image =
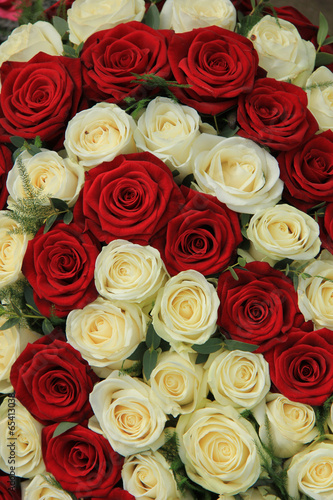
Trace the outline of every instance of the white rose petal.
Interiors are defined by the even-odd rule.
[[[23,482],[21,483],[22,493],[22,500],[72,500],[72,496],[68,493],[57,486],[53,486],[52,483],[56,480],[49,472],[44,475],[36,475],[32,480]]]
[[[267,71],[267,77],[275,79],[279,81],[289,81],[294,84],[299,86],[303,86],[313,70],[315,62],[316,50],[312,42],[303,40],[296,28],[293,24],[283,19],[279,18],[278,22],[274,17],[267,15],[262,18],[249,32],[247,36],[252,42],[259,56],[259,65]]]
[[[201,0],[166,0],[161,11],[160,18],[160,29],[172,29],[177,33],[186,32],[195,29],[214,25],[233,31],[236,24],[236,9],[230,0],[212,0],[206,3]]]
[[[90,401],[92,408],[104,435],[109,441],[114,450],[124,456],[128,456],[133,454],[151,449],[156,450],[164,443],[162,434],[167,417],[165,413],[151,400],[151,388],[141,380],[116,371],[111,373],[109,377],[95,385],[90,397]]]
[[[321,66],[314,71],[308,79],[306,83],[306,90],[308,98],[308,108],[314,116],[321,131],[332,130],[333,132],[333,73],[327,67]]]
[[[81,189],[84,183],[84,171],[83,167],[67,158],[63,159],[58,153],[42,148],[40,153],[33,156],[28,153],[28,151],[24,151],[15,162],[13,167],[8,174],[7,181],[7,189],[12,200],[16,202],[19,199],[26,198],[27,195],[23,187],[22,180],[19,174],[18,160],[21,160],[29,176],[32,186],[38,189],[42,189],[44,195],[64,200],[69,206],[73,206],[77,200]]]
[[[265,150],[250,140],[238,137],[226,138],[203,134],[193,142],[192,154],[194,159],[194,172],[195,179],[202,191],[215,196],[232,210],[243,213],[254,213],[261,209],[275,205],[281,198],[284,183],[279,179],[280,172],[277,160]]]
[[[75,0],[70,8],[67,12],[69,29],[69,38],[71,42],[78,45],[82,42],[86,41],[89,36],[99,31],[113,28],[119,24],[134,21],[141,21],[145,13],[145,0]]]
[[[81,353],[82,357],[87,360],[89,364],[100,377],[105,378],[115,369],[128,368],[124,360],[134,352],[137,347],[145,338],[147,327],[147,317],[137,305],[123,302],[118,304],[99,298],[82,309],[74,310],[69,313],[66,324],[66,334],[68,342]]]
[[[115,104],[109,103],[98,103],[89,109],[78,112],[69,122],[65,134],[64,146],[69,158],[83,166],[86,171],[106,161],[111,161],[117,156],[121,154],[128,154],[136,152],[136,148],[133,136],[136,126],[132,117]]]

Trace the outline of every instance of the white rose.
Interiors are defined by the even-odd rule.
[[[313,441],[319,434],[318,430],[315,426],[316,422],[314,410],[310,405],[291,401],[281,394],[273,393],[269,393],[266,399],[266,406],[261,408],[260,406],[254,409],[254,414],[260,426],[259,435],[262,442],[268,446],[270,441],[272,442],[275,455],[282,458],[289,458],[303,449],[305,444]],[[266,416],[268,419],[268,429],[266,423]]]
[[[316,260],[304,269],[302,272],[311,276],[308,278],[300,278],[298,282],[298,304],[300,309],[306,320],[312,320],[316,329],[326,328],[333,329],[333,306],[332,302],[333,288],[333,282],[328,280],[333,280],[333,262],[330,260]]]
[[[215,25],[225,29],[233,31],[236,24],[236,9],[230,0],[212,0],[206,3],[201,0],[166,0],[161,11],[160,18],[160,29],[172,29],[177,33],[190,31],[194,29]]]
[[[6,61],[11,61],[26,62],[40,52],[55,56],[60,56],[63,52],[63,46],[61,38],[56,29],[49,22],[39,21],[34,24],[27,24],[19,26],[12,31],[7,40],[2,43],[0,47],[0,66]]]
[[[33,418],[26,408],[14,397],[6,397],[3,401],[0,407],[0,434],[2,438],[0,442],[0,469],[9,474],[13,465],[12,458],[15,462],[15,475],[21,477],[26,478],[30,478],[45,471],[45,467],[42,456],[41,443],[41,434],[43,426]]]
[[[22,493],[22,500],[72,500],[72,496],[64,490],[52,484],[56,479],[49,473],[44,474],[46,475],[36,475],[32,480],[23,482],[21,483]]]
[[[151,388],[140,379],[114,371],[110,376],[101,382],[96,384],[90,395],[90,402],[103,434],[110,443],[114,450],[124,456],[128,456],[133,454],[151,449],[156,451],[163,443],[164,439],[162,435],[167,417],[160,407],[153,402],[151,396]],[[94,430],[93,425],[88,425]]]
[[[192,153],[194,159],[194,177],[200,188],[204,192],[215,196],[232,210],[243,213],[254,213],[261,209],[275,205],[281,198],[283,187],[283,183],[279,177],[280,172],[277,160],[264,149],[251,140],[238,137],[226,138],[204,134],[194,141]]]
[[[126,358],[132,354],[140,343],[144,340],[147,328],[147,317],[137,305],[123,302],[118,305],[100,297],[82,309],[73,310],[68,314],[66,325],[66,334],[68,342],[81,353],[82,357],[87,360],[89,364],[100,377],[105,378],[115,369],[126,368],[129,362],[125,362]]]
[[[42,148],[40,153],[33,156],[26,151],[20,154],[19,158],[22,162],[29,176],[32,186],[38,189],[42,189],[44,195],[64,200],[69,206],[73,206],[77,200],[81,189],[84,183],[84,171],[83,167],[67,158],[63,159],[58,153]],[[16,159],[13,167],[8,174],[7,181],[7,189],[12,200],[16,200],[28,197],[23,187],[21,176],[19,174],[18,159]]]
[[[10,380],[11,367],[23,350],[24,350],[28,343],[32,343],[38,339],[40,335],[26,328],[19,328],[18,326],[14,326],[5,330],[0,330],[0,393],[6,394],[14,390]],[[3,316],[0,319],[0,325],[4,324],[7,318]]]
[[[300,493],[304,494],[314,500],[328,500],[333,498],[333,444],[330,436],[326,441],[313,444],[294,456],[288,468],[288,480],[287,487],[289,495],[296,500],[300,499]]]
[[[193,352],[191,348],[192,344],[202,344],[206,342],[216,330],[217,313],[219,305],[219,301],[217,293],[213,285],[209,283],[203,275],[195,270],[190,270],[181,272],[168,280],[164,287],[159,290],[154,307],[151,313],[153,320],[153,325],[158,335],[168,342],[178,352]]]
[[[223,407],[217,403],[207,402],[207,407],[196,410],[191,414],[180,416],[176,429],[179,439],[179,455],[185,466],[187,473],[191,480],[208,490],[220,494],[235,495],[240,492],[244,491],[256,482],[261,472],[259,454],[257,449],[259,445],[255,430],[249,422],[241,417],[235,409],[229,406]]]
[[[139,119],[137,124],[137,128],[134,133],[134,137],[137,147],[141,151],[149,151],[159,158],[169,167],[171,171],[177,169],[179,173],[175,179],[180,182],[188,175],[192,173],[191,164],[191,146],[193,142],[200,134],[203,129],[212,134],[216,134],[215,129],[206,124],[202,124],[200,116],[197,111],[190,107],[182,105],[173,101],[172,99],[164,97],[158,97],[149,103],[146,109]]]
[[[266,70],[268,78],[273,78],[279,81],[291,81],[294,85],[303,86],[313,70],[315,62],[316,50],[312,42],[303,40],[296,28],[293,24],[280,18],[278,21],[273,17],[268,15],[262,18],[250,31],[247,36],[252,42],[259,57],[259,66]]]
[[[173,474],[168,463],[161,453],[148,451],[141,454],[133,455],[125,459],[122,471],[123,488],[137,499],[144,500],[174,500],[178,498],[182,498]]]
[[[321,66],[314,71],[308,79],[306,83],[306,90],[308,98],[308,108],[314,116],[321,131],[332,130],[333,132],[333,73],[326,66]]]
[[[83,166],[85,170],[89,170],[95,166],[107,161],[111,161],[117,156],[121,154],[128,154],[136,152],[136,148],[133,135],[136,126],[132,117],[115,104],[109,103],[98,103],[92,107],[76,114],[69,122],[66,128],[64,146],[69,158]]]
[[[319,228],[318,224],[312,217],[290,205],[282,204],[274,207],[262,210],[258,212],[251,218],[247,232],[247,236],[257,251],[273,259],[278,260],[285,258],[297,260],[308,260],[316,256],[320,250],[321,242],[319,238]]]
[[[157,401],[166,414],[170,414],[176,417],[180,414],[190,413],[195,409],[202,399],[206,397],[208,393],[207,378],[201,365],[195,364],[193,359],[186,359],[177,353],[172,351],[167,351],[160,354],[156,366],[151,373],[149,383],[152,389],[152,398]]]
[[[27,248],[28,240],[32,238],[25,233],[19,233],[20,226],[14,220],[7,216],[11,213],[7,211],[0,211],[0,289],[13,283],[23,276],[21,271],[23,259]]]
[[[82,42],[86,41],[90,35],[99,31],[112,28],[119,24],[131,21],[141,21],[145,13],[145,0],[75,0],[70,8],[67,12],[69,29],[69,38],[71,42],[78,45]]]
[[[162,260],[158,251],[150,246],[143,246],[129,242],[125,240],[114,240],[103,248],[96,260],[95,269],[95,285],[100,295],[109,300],[122,301],[136,303],[143,307],[151,305],[155,298],[159,289],[163,286],[167,279],[167,274]]]
[[[207,362],[208,368],[208,384],[213,395],[216,401],[222,405],[230,405],[236,408],[252,408],[258,404],[266,395],[270,387],[269,366],[262,355],[237,350],[231,351],[224,351],[214,356],[213,354]]]

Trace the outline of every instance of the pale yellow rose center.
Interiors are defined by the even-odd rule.
[[[145,422],[149,422],[150,416],[147,408],[139,403],[133,403],[132,407],[125,406],[120,404],[116,406],[114,410],[114,414],[117,424],[119,430],[123,433],[129,436],[137,436],[144,437],[142,433],[145,423]],[[147,435],[148,431],[144,434]]]
[[[305,487],[310,488],[325,488],[329,486],[332,488],[333,474],[333,459],[330,457],[322,457],[320,462],[312,465],[306,472],[302,480],[302,483]]]

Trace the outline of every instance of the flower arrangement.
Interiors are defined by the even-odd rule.
[[[120,1],[62,0],[44,11],[31,7],[35,23],[23,22],[0,47],[0,393],[0,498],[114,500],[327,500],[333,497],[333,72],[333,40],[323,14],[318,28],[292,7],[276,8],[266,0],[211,0]]]

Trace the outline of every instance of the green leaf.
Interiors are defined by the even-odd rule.
[[[329,30],[328,23],[324,15],[320,11],[319,18],[319,28],[317,34],[317,42],[319,46],[320,47],[321,47],[327,36]]]
[[[68,45],[64,45],[64,49],[63,52],[64,56],[68,57],[75,58],[77,57],[77,53],[75,49],[72,47]]]
[[[148,327],[147,333],[146,336],[146,344],[148,348],[152,348],[155,349],[158,347],[159,347],[161,339],[160,338],[157,334],[152,323],[150,323]]]
[[[62,434],[68,430],[74,427],[79,424],[72,422],[60,422],[54,431],[52,437],[53,438],[54,438]]]
[[[34,299],[33,290],[31,286],[25,285],[24,290],[24,295],[26,303],[31,306],[31,307],[37,311],[38,311],[38,309],[35,303]]]
[[[245,267],[246,263],[246,259],[243,257],[238,257],[238,258],[237,262],[240,267]]]
[[[240,280],[239,279],[238,275],[237,274],[234,269],[230,266],[227,268],[228,272],[229,270],[231,274],[236,281]]]
[[[251,0],[251,5],[252,9],[255,9],[256,5],[256,0]]]
[[[142,22],[146,25],[154,29],[158,30],[160,25],[160,18],[159,11],[155,4],[152,4],[144,16]]]
[[[144,354],[143,359],[143,372],[147,380],[147,382],[150,378],[151,373],[154,368],[155,368],[157,361],[158,356],[158,352],[155,350],[149,351],[151,350],[147,350]]]
[[[73,212],[71,211],[69,211],[65,213],[63,218],[63,222],[68,225],[69,224],[72,222],[73,218]]]
[[[201,354],[209,354],[217,351],[222,347],[223,343],[222,339],[213,337],[215,338],[213,338],[208,339],[204,344],[196,344],[192,345],[192,348],[197,352]]]
[[[27,149],[29,153],[33,156],[41,152],[41,149],[33,144],[30,144]]]
[[[63,211],[68,211],[69,208],[66,202],[61,199],[50,197],[52,198],[49,198],[52,205],[56,210]]]
[[[230,339],[225,339],[225,348],[231,351],[234,350],[239,350],[248,352],[252,352],[256,350],[260,346],[256,345],[242,342]]]
[[[68,24],[66,20],[60,17],[56,16],[55,15],[52,19],[52,22],[54,27],[57,31],[61,37],[63,37],[69,29],[69,28]]]
[[[142,360],[144,353],[147,349],[146,343],[145,342],[141,342],[137,347],[133,353],[129,356],[126,358],[129,360],[137,361],[138,360]]]
[[[25,141],[24,138],[17,136],[11,136],[10,139],[11,143],[17,148],[19,148],[23,147]]]
[[[199,364],[204,363],[206,362],[209,356],[209,354],[199,353],[198,354],[196,358],[195,364]]]
[[[324,66],[332,63],[333,61],[333,54],[328,53],[324,52],[318,52],[316,56],[315,64],[316,68],[318,66]]]
[[[323,46],[333,43],[333,36],[332,36],[328,38],[327,38],[322,45]]]
[[[298,286],[298,277],[296,273],[295,273],[292,278],[293,284],[294,287],[297,292]]]
[[[45,234],[49,231],[56,220],[57,218],[57,214],[53,214],[47,219],[45,224],[43,234]]]
[[[172,174],[173,178],[174,178],[180,175],[180,172],[176,169],[175,168],[172,172]]]
[[[50,333],[54,330],[54,326],[53,325],[49,319],[45,318],[42,323],[42,328],[44,335],[48,335]]]
[[[20,319],[21,318],[15,317],[13,318],[11,318],[6,321],[5,322],[5,323],[0,326],[0,330],[2,331],[10,328],[14,326],[19,323]]]
[[[193,174],[189,174],[186,176],[185,177],[182,182],[182,186],[183,185],[187,187],[190,187],[192,182],[195,180],[195,179]]]

